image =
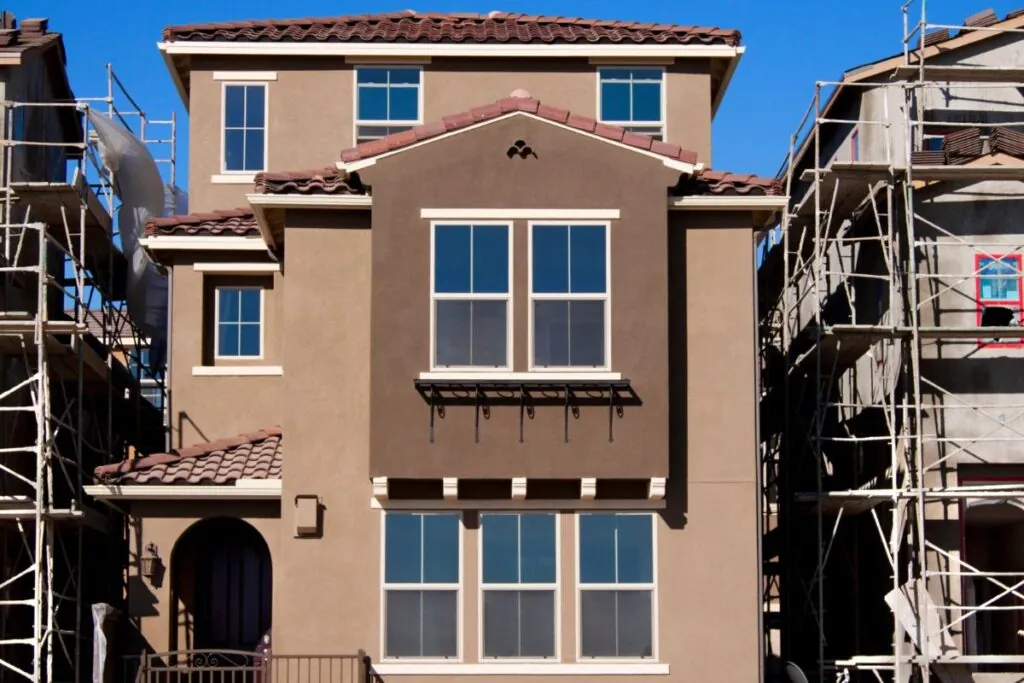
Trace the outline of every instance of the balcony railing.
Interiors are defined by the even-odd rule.
[[[135,683],[384,683],[374,670],[370,657],[362,654],[352,655],[286,655],[224,650],[184,650],[171,652],[144,654],[139,658],[131,658],[138,662],[138,669],[134,679]]]

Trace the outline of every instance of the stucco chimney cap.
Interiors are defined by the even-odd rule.
[[[531,99],[531,95],[527,90],[520,88],[513,90],[509,97],[516,98]]]
[[[493,10],[487,13],[489,14],[487,15],[489,19],[494,19],[498,16],[503,14],[505,13],[499,10]]]

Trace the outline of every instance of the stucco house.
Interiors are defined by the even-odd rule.
[[[711,169],[711,122],[743,51],[737,30],[497,13],[479,15],[405,13],[169,27],[160,48],[190,112],[190,214],[154,220],[145,247],[170,272],[172,301],[167,406],[175,450],[99,468],[89,493],[126,511],[133,559],[128,584],[128,617],[150,653],[144,675],[201,665],[204,654],[264,651],[255,669],[312,655],[368,655],[374,676],[404,681],[429,676],[659,676],[671,680],[756,681],[762,665],[754,243],[785,202],[775,180]],[[339,658],[338,673],[293,679],[324,681],[360,675]]]

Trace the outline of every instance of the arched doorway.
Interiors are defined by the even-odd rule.
[[[173,611],[171,637],[173,650],[255,651],[271,625],[272,569],[270,551],[261,534],[246,522],[233,518],[211,518],[194,523],[175,544],[171,559],[171,584]]]

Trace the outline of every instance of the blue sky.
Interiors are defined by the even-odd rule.
[[[89,6],[78,0],[15,0],[7,5],[19,18],[49,16],[52,30],[64,32],[73,87],[80,98],[105,95],[104,63],[111,62],[124,84],[151,118],[164,119],[176,110],[179,122],[179,184],[183,186],[187,161],[187,116],[155,45],[166,24],[304,16],[323,16],[403,10],[488,12],[492,10],[685,24],[712,25],[741,29],[747,51],[714,124],[713,166],[725,170],[775,175],[785,155],[789,139],[812,99],[815,80],[837,80],[846,69],[902,50],[901,0],[702,0],[634,0],[627,4],[605,0],[515,0],[462,0],[371,0],[361,3],[314,0],[286,4],[275,0],[177,0],[171,1],[137,0]],[[1019,6],[1022,0],[928,0],[929,23],[961,24],[966,16],[991,6],[1001,16]],[[912,8],[917,16],[920,0]]]

